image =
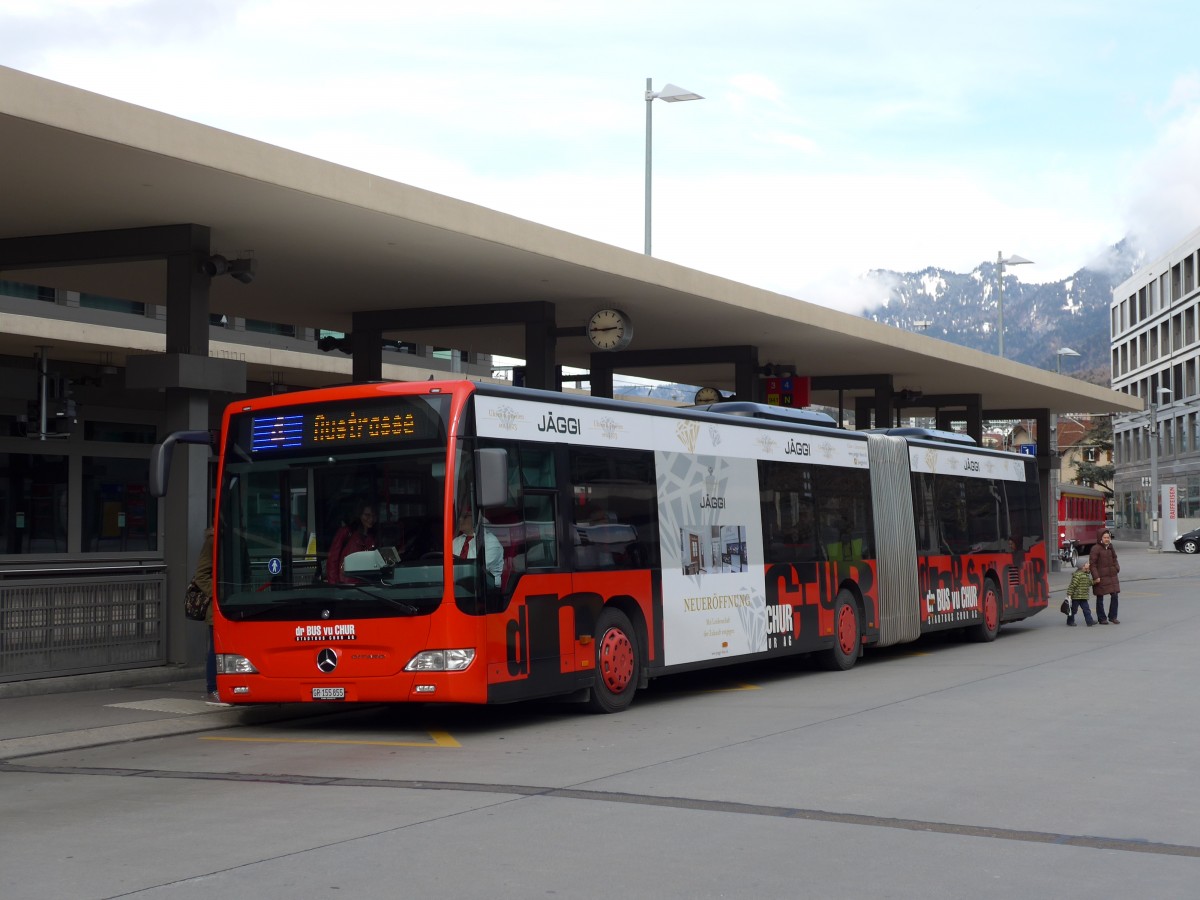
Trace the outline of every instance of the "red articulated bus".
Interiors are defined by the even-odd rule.
[[[1074,566],[1078,556],[1087,554],[1097,539],[1097,535],[1106,525],[1107,495],[1101,491],[1089,487],[1071,484],[1064,484],[1060,487],[1058,501],[1058,543],[1062,559]]]
[[[977,640],[992,641],[1001,625],[1037,613],[1048,603],[1047,554],[1034,459],[980,448],[960,435],[897,429],[869,433],[841,430],[824,414],[735,402],[679,409],[456,381],[355,385],[233,403],[225,412],[221,433],[214,558],[214,621],[220,697],[231,703],[313,701],[494,703],[561,695],[585,701],[600,713],[623,710],[652,677],[710,666],[797,654],[816,654],[831,669],[849,669],[865,649],[910,641],[929,631],[961,629]],[[151,476],[159,492],[174,441],[207,440],[207,432],[175,434],[156,450]],[[342,528],[360,528],[337,572],[325,571],[331,545]],[[366,506],[375,514],[374,524],[355,525]]]

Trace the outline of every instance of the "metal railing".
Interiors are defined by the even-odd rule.
[[[166,571],[164,565],[110,565],[86,567],[57,567],[2,570],[0,580],[0,682],[165,664],[165,619]]]

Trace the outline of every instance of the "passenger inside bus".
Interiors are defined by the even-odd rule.
[[[862,538],[852,538],[848,535],[844,535],[837,541],[826,545],[826,553],[829,561],[842,561],[859,560],[863,558],[862,548],[863,544]]]
[[[374,504],[361,502],[356,505],[357,514],[340,528],[331,543],[325,570],[327,582],[331,584],[352,583],[356,580],[347,578],[343,571],[343,563],[346,556],[354,552],[375,549],[376,545],[375,524],[376,520]]]
[[[863,538],[854,535],[854,530],[849,519],[842,517],[838,522],[835,530],[836,538],[825,543],[826,558],[831,561],[842,561],[859,560],[863,558]]]

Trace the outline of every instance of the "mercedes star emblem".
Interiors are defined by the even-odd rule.
[[[317,660],[317,666],[320,671],[327,674],[332,672],[337,667],[338,661],[337,653],[332,648],[325,648],[318,653]]]

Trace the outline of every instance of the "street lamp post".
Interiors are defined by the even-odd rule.
[[[1051,412],[1049,424],[1050,430],[1050,448],[1052,463],[1050,474],[1051,487],[1048,508],[1049,527],[1048,534],[1056,535],[1056,544],[1062,544],[1058,537],[1059,527],[1057,512],[1057,504],[1062,480],[1061,469],[1062,459],[1059,453],[1058,432],[1058,418],[1056,412]],[[1068,347],[1062,347],[1056,353],[1056,373],[1061,375],[1061,360],[1064,356],[1079,357],[1079,353]],[[1050,570],[1056,572],[1061,569],[1057,552],[1050,559]]]
[[[997,258],[998,308],[998,331],[999,335],[998,348],[998,354],[1002,359],[1004,355],[1004,331],[1003,308],[1003,285],[1004,269],[1006,265],[1010,266],[1024,264],[1032,264],[1031,260],[1015,255],[1005,258],[1002,253],[998,251]]]
[[[1061,360],[1064,356],[1071,357],[1077,357],[1081,354],[1068,347],[1061,347],[1056,354],[1056,373],[1061,375]]]
[[[659,92],[652,91],[652,79],[647,77],[645,94],[646,108],[645,171],[645,204],[644,251],[645,255],[651,255],[652,161],[652,104],[655,99],[660,99],[666,102],[676,102],[705,99],[702,96],[669,83]]]
[[[1150,404],[1150,420],[1149,433],[1151,457],[1150,490],[1150,504],[1149,509],[1151,520],[1151,529],[1149,545],[1151,550],[1161,550],[1160,526],[1158,460],[1158,397],[1169,399],[1172,394],[1171,389],[1159,388]]]

